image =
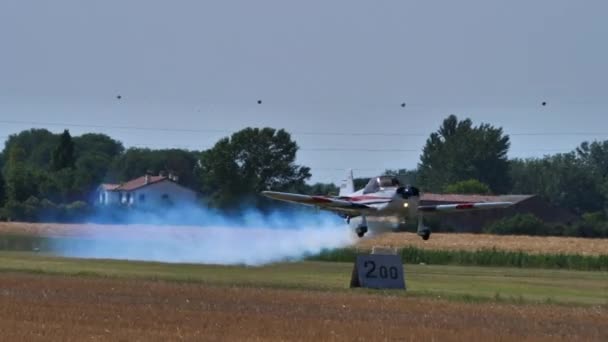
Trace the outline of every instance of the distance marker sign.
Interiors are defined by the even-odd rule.
[[[362,254],[357,255],[351,278],[351,287],[361,287],[381,289],[406,289],[402,262],[400,256],[392,254]]]

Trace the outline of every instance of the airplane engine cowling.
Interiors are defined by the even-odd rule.
[[[400,195],[404,199],[408,199],[412,197],[420,197],[420,192],[418,188],[409,185],[404,187],[399,187],[396,191],[396,193]]]
[[[417,209],[419,204],[420,196],[420,192],[418,188],[407,185],[409,186],[399,187],[396,191],[394,197],[398,201],[394,201],[393,207],[397,211],[399,216],[410,217],[414,217],[417,213]]]

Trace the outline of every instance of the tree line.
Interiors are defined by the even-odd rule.
[[[310,168],[295,164],[297,144],[285,130],[269,128],[246,128],[218,141],[213,148],[203,151],[194,151],[175,149],[124,148],[122,143],[104,134],[89,133],[73,137],[67,129],[62,134],[55,134],[45,129],[30,129],[9,136],[0,155],[0,220],[77,220],[85,217],[93,211],[97,187],[102,183],[121,183],[148,174],[172,173],[178,176],[177,182],[200,193],[204,205],[223,210],[230,210],[245,206],[267,207],[268,203],[258,196],[259,192],[268,188],[309,193],[335,191],[335,185],[321,184],[308,185],[305,181],[311,177]]]
[[[266,189],[317,194],[335,195],[339,191],[336,184],[308,184],[313,169],[296,163],[298,144],[286,130],[268,128],[246,128],[219,140],[212,148],[202,151],[175,149],[124,148],[122,143],[105,134],[89,133],[72,137],[67,129],[59,135],[44,129],[30,129],[9,136],[0,155],[0,219],[23,220],[38,220],[51,217],[56,220],[65,220],[87,215],[93,208],[95,190],[101,182],[118,183],[141,176],[147,172],[155,174],[171,172],[179,176],[178,182],[200,193],[203,205],[223,210],[236,210],[241,206],[253,206],[263,209],[272,204],[259,196],[259,192]],[[565,208],[579,215],[593,215],[594,219],[604,221],[608,202],[608,141],[583,142],[571,152],[548,155],[541,158],[509,159],[510,138],[501,128],[485,123],[474,125],[470,119],[461,119],[451,114],[440,125],[436,131],[429,134],[416,169],[385,170],[387,174],[400,178],[405,183],[414,184],[428,192],[500,194],[535,194],[555,205]],[[368,179],[356,178],[356,188],[362,188]]]

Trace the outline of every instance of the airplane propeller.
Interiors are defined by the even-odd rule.
[[[408,185],[409,186],[399,187],[396,191],[397,194],[401,195],[402,198],[407,199],[411,197],[418,197],[420,196],[420,192],[418,188]]]

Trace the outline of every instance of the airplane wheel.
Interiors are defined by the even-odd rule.
[[[358,237],[361,238],[363,237],[368,230],[366,226],[365,228],[364,226],[362,227],[357,227],[355,231],[356,232]]]
[[[427,240],[430,238],[431,232],[430,230],[425,230],[418,232],[418,235],[422,237],[422,239],[426,241]]]

